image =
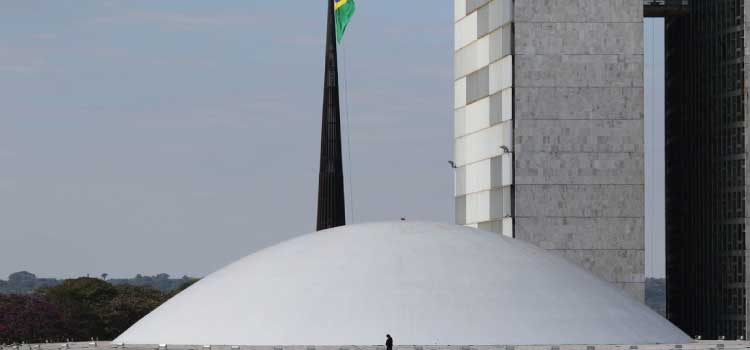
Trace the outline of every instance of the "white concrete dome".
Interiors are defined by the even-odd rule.
[[[633,344],[690,342],[690,338],[666,320],[625,293],[562,258],[526,243],[483,231],[453,225],[411,222],[395,222],[348,226],[305,235],[252,254],[208,276],[149,314],[114,341],[128,344],[235,345],[362,345],[381,344],[386,333],[393,335],[396,344],[432,345]]]

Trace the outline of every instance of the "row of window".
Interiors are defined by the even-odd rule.
[[[454,48],[456,51],[476,40],[511,22],[513,11],[513,0],[494,0],[484,4],[475,11],[464,13],[460,2],[464,0],[457,0],[456,9],[456,18],[454,38]],[[468,5],[470,0],[466,0]]]
[[[667,19],[667,145],[667,275],[671,277],[667,287],[668,312],[672,321],[687,332],[707,338],[722,336],[733,338],[746,335],[745,315],[747,311],[745,290],[746,270],[745,266],[746,204],[745,182],[746,168],[744,117],[745,110],[744,31],[744,0],[690,0],[690,16]]]
[[[712,225],[710,231],[712,234],[710,238],[714,244],[717,251],[722,252],[739,252],[745,250],[745,224],[741,223],[726,223],[722,224]]]
[[[745,218],[745,192],[743,188],[742,190],[725,192],[718,194],[719,200],[719,205],[713,208],[714,215],[711,215],[715,218],[725,219],[736,218]]]
[[[717,185],[722,188],[731,187],[741,187],[745,185],[745,159],[734,159],[732,160],[722,160],[719,164],[720,169],[718,178],[717,179]]]
[[[691,2],[691,11],[709,20],[700,21],[705,28],[705,30],[714,32],[719,31],[727,27],[738,26],[743,25],[744,0],[717,0],[703,1],[695,0]]]

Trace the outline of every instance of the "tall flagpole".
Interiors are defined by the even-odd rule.
[[[317,231],[345,225],[346,224],[345,213],[344,183],[342,156],[338,78],[337,55],[337,47],[334,12],[334,0],[328,0],[328,13],[323,102],[320,165],[318,196]]]

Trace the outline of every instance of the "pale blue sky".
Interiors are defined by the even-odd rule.
[[[0,269],[0,277],[22,269],[44,276],[64,277],[107,272],[114,277],[165,272],[174,275],[204,275],[255,250],[314,229],[320,128],[325,10],[324,1],[123,1],[97,0],[69,2],[26,0],[7,0],[0,12]],[[352,164],[345,167],[353,182],[350,222],[407,219],[453,222],[453,173],[446,161],[452,158],[452,4],[425,6],[426,1],[404,2],[396,13],[385,3],[362,0],[345,40],[346,57],[341,57],[342,83],[347,85],[350,121],[344,131],[350,131]]]
[[[44,276],[71,276],[106,272],[113,276],[155,273],[202,275],[262,247],[314,229],[322,94],[325,2],[299,1],[57,1],[7,0],[0,11],[0,145],[0,277],[23,268]],[[382,3],[363,0],[346,38],[346,71],[351,128],[354,222],[407,218],[449,222],[453,220],[451,155],[452,105],[452,6],[424,6],[424,2],[405,2],[396,11]]]
[[[648,276],[664,277],[665,271],[664,251],[665,247],[664,236],[665,224],[664,217],[665,213],[664,178],[665,174],[664,145],[664,109],[665,89],[664,34],[664,20],[650,18],[645,20],[644,30],[645,68],[645,146],[646,178],[646,270]]]

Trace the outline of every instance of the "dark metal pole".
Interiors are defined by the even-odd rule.
[[[337,49],[334,13],[334,0],[328,0],[328,15],[326,49],[322,122],[320,166],[318,196],[317,231],[345,225],[346,221],[345,214],[344,186],[342,156],[338,78],[337,57]]]

